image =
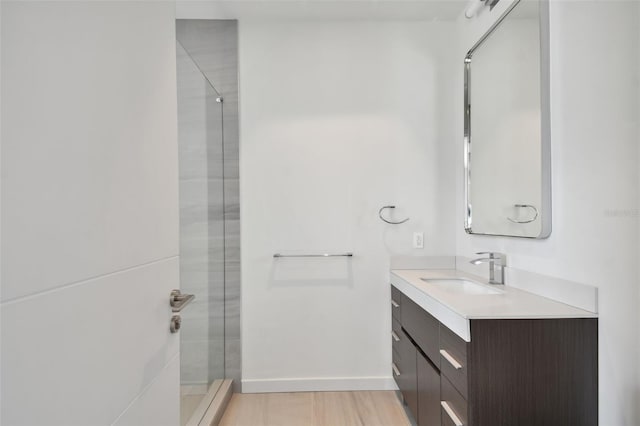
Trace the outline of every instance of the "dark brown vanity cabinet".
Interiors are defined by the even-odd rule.
[[[417,384],[418,406],[418,426],[429,426],[442,424],[440,415],[441,407],[440,373],[427,357],[418,351],[417,358]]]
[[[470,320],[471,342],[466,342],[406,296],[392,286],[392,321],[393,373],[405,403],[419,426],[596,426],[598,422],[598,339],[596,318],[512,319]]]
[[[417,356],[417,350],[403,331],[400,337],[400,352],[394,359],[394,372],[396,375],[396,381],[406,403],[412,413],[418,413],[418,405],[417,370],[416,358]]]
[[[402,395],[403,400],[419,426],[440,426],[441,422],[440,370],[435,363],[439,363],[439,322],[392,286],[392,334],[393,374]]]

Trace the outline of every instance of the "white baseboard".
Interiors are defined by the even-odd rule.
[[[372,390],[397,390],[397,386],[391,376],[386,377],[348,377],[326,378],[306,378],[284,379],[242,379],[242,393],[298,392],[325,391],[349,391]]]

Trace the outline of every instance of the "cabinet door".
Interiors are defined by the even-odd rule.
[[[445,375],[441,375],[441,401],[442,408],[441,412],[442,420],[442,426],[456,426],[461,424],[467,426],[469,425],[468,418],[468,404],[464,397],[458,392]],[[492,426],[503,425],[510,425],[508,426],[523,424],[518,422],[508,422],[488,423]]]
[[[428,360],[422,354],[418,352],[417,357],[417,376],[418,398],[418,426],[441,426],[441,421],[440,374]]]
[[[440,325],[439,321],[410,299],[404,296],[402,300],[401,321],[402,325],[407,332],[420,348],[429,358],[437,368],[440,368],[439,337],[439,333]]]
[[[398,362],[399,375],[396,380],[399,388],[402,393],[404,400],[415,419],[418,419],[418,404],[416,360],[417,351],[403,330],[400,340],[400,356]]]

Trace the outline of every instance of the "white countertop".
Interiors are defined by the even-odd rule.
[[[597,314],[570,306],[532,293],[508,286],[487,284],[482,278],[459,271],[451,270],[391,270],[391,283],[417,304],[423,308],[466,341],[470,341],[469,319],[521,319],[564,318],[596,318]],[[448,291],[443,288],[421,280],[421,278],[466,278],[500,290],[501,294],[468,294]]]

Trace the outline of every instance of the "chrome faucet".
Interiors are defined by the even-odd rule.
[[[483,263],[489,263],[489,284],[504,284],[504,268],[506,265],[506,257],[503,253],[487,252],[478,252],[477,255],[486,255],[489,257],[483,257],[471,260],[470,263],[477,265]]]

